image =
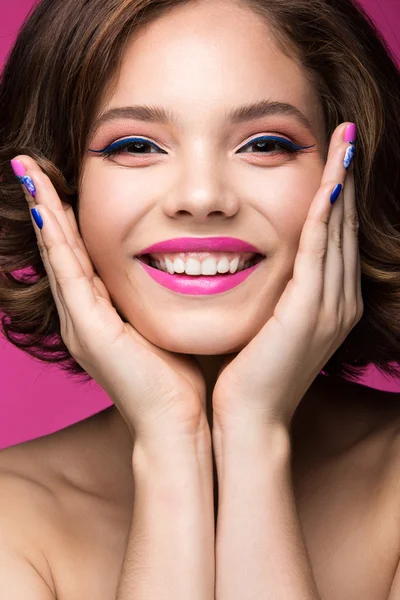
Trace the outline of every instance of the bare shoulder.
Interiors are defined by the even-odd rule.
[[[387,466],[384,471],[398,466],[400,459],[400,392],[389,392],[350,382],[341,382],[337,390],[336,397],[339,406],[345,409],[339,411],[339,419],[336,430],[343,429],[344,435],[348,434],[350,441],[354,437],[350,448],[354,454],[364,458],[366,466],[381,463]]]
[[[363,477],[373,491],[373,497],[377,500],[377,495],[397,504],[400,496],[400,479],[398,475],[400,464],[400,393],[388,392],[343,380],[330,380],[324,377],[319,379],[313,393],[300,408],[293,421],[294,461],[300,481],[307,472],[314,473],[314,466],[326,473],[330,470],[339,478],[346,477],[348,473],[357,473],[358,480]]]
[[[388,392],[345,380],[319,376],[299,407],[293,419],[294,434],[299,446],[307,446],[309,441],[313,449],[317,446],[322,450],[326,449],[327,453],[341,455],[353,448],[362,446],[364,441],[374,440],[389,443],[396,440],[400,427],[400,393]]]
[[[341,402],[347,404],[347,410],[346,412],[349,417],[349,424],[354,426],[358,421],[361,438],[372,439],[393,445],[396,450],[399,441],[400,433],[400,392],[390,392],[367,387],[363,385],[346,382],[338,390],[338,397],[341,393]]]
[[[12,560],[17,573],[21,573],[21,578],[26,577],[26,584],[40,586],[40,580],[44,583],[50,598],[56,597],[56,588],[53,569],[53,558],[63,542],[63,531],[68,528],[68,513],[73,514],[79,497],[84,494],[73,484],[69,474],[80,470],[79,457],[76,453],[75,446],[78,431],[82,430],[82,424],[75,424],[57,432],[0,450],[0,553],[7,566]],[[18,589],[16,598],[23,597],[22,590]],[[48,598],[43,593],[31,598]],[[25,585],[24,580],[17,585]],[[13,581],[17,581],[14,574]]]
[[[77,600],[90,597],[94,589],[98,590],[98,599],[111,597],[117,585],[120,565],[124,557],[125,539],[131,523],[131,510],[129,504],[117,503],[111,491],[117,460],[109,467],[104,459],[108,446],[100,453],[102,447],[97,416],[95,416],[43,437],[0,450],[0,539],[0,593],[2,599],[2,557],[15,555],[18,564],[13,572],[19,573],[24,585],[29,586],[29,596],[24,587],[15,591],[15,596],[7,595],[8,600],[27,598],[34,600],[71,599]],[[36,595],[32,594],[33,584],[41,589]],[[18,583],[13,575],[13,587]]]
[[[376,506],[386,507],[398,525],[399,544],[400,542],[400,512],[398,508],[400,497],[400,479],[398,475],[400,467],[400,392],[389,392],[350,382],[342,382],[336,392],[336,397],[339,407],[338,418],[335,424],[336,439],[344,441],[344,450],[341,463],[344,470],[351,467],[358,477],[362,477],[371,484],[370,495],[371,500],[375,499]]]
[[[7,591],[7,598],[29,597],[33,599],[44,600],[55,598],[56,592],[51,570],[47,556],[47,540],[51,538],[53,528],[56,522],[56,503],[51,489],[30,473],[28,461],[19,466],[15,454],[21,455],[20,449],[17,453],[11,448],[0,451],[0,562],[1,566],[0,597]]]
[[[321,378],[296,415],[294,427],[293,480],[296,502],[314,573],[324,598],[386,598],[399,561],[400,551],[400,479],[398,475],[400,468],[400,394],[386,392],[347,382],[332,382]]]

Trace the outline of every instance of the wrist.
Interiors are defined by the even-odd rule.
[[[201,465],[208,464],[212,459],[212,442],[210,428],[204,428],[188,436],[149,435],[136,437],[134,443],[132,457],[132,465],[134,469],[145,472],[149,469],[158,467],[171,469],[175,467],[180,468],[186,465]]]
[[[239,464],[246,460],[262,466],[266,462],[287,463],[291,456],[291,443],[290,434],[286,426],[280,423],[266,425],[245,420],[246,421],[236,423],[235,427],[226,427],[214,420],[212,436],[214,450],[217,467],[221,468],[222,464],[228,460],[233,463]]]

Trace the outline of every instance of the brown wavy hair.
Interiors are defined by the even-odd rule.
[[[19,182],[13,174],[9,161],[18,154],[31,155],[51,179],[61,199],[71,204],[79,225],[79,189],[82,165],[103,91],[114,84],[125,48],[140,28],[172,9],[199,0],[42,0],[28,15],[6,60],[0,83],[0,288],[1,330],[8,341],[39,360],[56,364],[85,381],[92,380],[70,354],[61,337],[59,316],[40,256],[28,207]],[[372,21],[357,0],[230,0],[240,6],[250,8],[272,27],[281,50],[305,67],[317,87],[325,115],[327,140],[342,121],[354,122],[358,125],[357,156],[354,170],[358,212],[364,315],[324,367],[324,372],[330,376],[357,379],[371,362],[384,375],[400,378],[400,70],[393,55]]]

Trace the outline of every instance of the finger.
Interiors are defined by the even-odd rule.
[[[87,276],[69,241],[76,241],[71,229],[68,224],[70,234],[68,240],[64,230],[57,217],[47,205],[37,202],[41,198],[48,202],[49,188],[44,193],[41,187],[43,172],[28,170],[29,175],[36,189],[36,197],[32,197],[23,185],[24,193],[30,208],[37,208],[43,221],[43,226],[41,230],[32,218],[34,225],[40,252],[49,280],[52,293],[55,300],[60,317],[62,331],[68,336],[68,329],[79,323],[83,328],[85,324],[83,315],[89,315],[96,306],[96,298],[92,283]],[[67,219],[63,219],[63,223],[66,223]]]
[[[339,125],[334,131],[331,137],[331,141],[330,141],[326,163],[327,164],[331,162],[334,155],[337,151],[339,146],[343,145],[346,130],[350,122],[346,122]],[[322,178],[322,182],[325,183],[326,181],[325,176],[325,172]]]
[[[344,221],[343,244],[344,272],[344,291],[345,301],[350,319],[356,320],[357,316],[362,312],[362,305],[361,282],[360,262],[359,241],[358,237],[359,223],[355,197],[354,170],[349,170],[346,179],[344,193]]]
[[[37,208],[43,221],[43,227],[40,231],[41,240],[44,250],[42,257],[48,274],[53,295],[63,308],[59,318],[63,317],[63,330],[68,336],[68,327],[78,328],[85,328],[85,316],[89,316],[96,307],[97,302],[92,283],[88,278],[82,266],[75,253],[69,244],[63,229],[57,218],[48,206],[37,204]],[[35,223],[36,231],[38,229]]]
[[[28,204],[29,210],[37,241],[37,243],[42,261],[46,271],[51,291],[56,305],[60,320],[61,328],[63,331],[67,322],[67,309],[64,301],[57,288],[55,277],[52,267],[49,261],[45,245],[43,241],[42,230],[37,225],[33,217],[31,210],[33,208],[38,208],[34,199],[23,184],[22,186],[23,191]],[[40,214],[43,220],[43,210]]]
[[[329,225],[334,207],[330,202],[332,192],[338,184],[343,185],[345,177],[345,170],[343,166],[343,159],[348,143],[342,142],[347,123],[337,128],[332,137],[329,153],[330,158],[326,164],[320,187],[310,207],[300,240],[298,252],[295,263],[293,280],[294,284],[302,289],[302,294],[297,296],[303,310],[310,314],[311,310],[314,314],[314,319],[318,318],[325,291],[325,276],[329,239]],[[338,286],[337,280],[344,277],[340,273],[340,263],[336,271],[336,277],[335,290]],[[336,222],[335,226],[337,230],[342,208],[339,207],[339,214],[335,216]],[[310,315],[309,321],[311,325],[312,320]],[[332,228],[330,235],[339,235],[332,233]]]
[[[89,280],[93,280],[94,272],[93,265],[86,250],[86,248],[80,235],[73,211],[72,206],[66,203],[61,201],[50,179],[40,168],[32,158],[24,155],[15,158],[24,165],[26,171],[25,175],[31,177],[36,189],[36,202],[48,207],[57,218],[64,232],[67,241],[69,245],[75,253],[85,273]]]
[[[297,254],[294,265],[292,284],[290,284],[302,292],[292,290],[296,297],[297,314],[308,314],[308,326],[313,327],[317,325],[323,300],[325,267],[328,241],[328,229],[329,221],[332,210],[330,203],[332,192],[337,187],[337,182],[328,181],[320,187],[311,205],[302,230]],[[296,326],[302,324],[298,322]]]
[[[331,161],[327,163],[324,175],[338,181],[343,186],[342,191],[332,208],[328,225],[327,248],[325,264],[323,304],[323,310],[332,325],[342,324],[346,318],[347,310],[344,292],[344,279],[345,267],[343,243],[344,233],[344,191],[346,184],[346,176],[347,172],[345,166],[344,161],[350,146],[348,142],[342,141],[342,143],[337,145],[335,150],[331,155]],[[344,132],[342,129],[342,134],[344,137]],[[348,128],[346,124],[344,129]]]
[[[344,207],[344,196],[342,187],[342,191],[332,208],[328,225],[324,280],[323,309],[330,318],[334,317],[340,319],[341,315],[344,310],[344,299],[343,286],[344,272],[343,249],[343,229]],[[343,161],[344,154],[342,146],[341,148],[342,152],[338,152],[337,164]],[[342,186],[344,185],[344,175],[338,173],[337,177]]]

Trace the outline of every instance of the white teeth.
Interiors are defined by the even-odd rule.
[[[186,262],[181,258],[177,257],[172,261],[167,258],[157,261],[150,258],[150,265],[158,269],[171,274],[177,273],[180,274],[185,273],[188,275],[201,275],[212,276],[218,273],[222,274],[229,273],[233,274],[249,267],[254,262],[254,258],[245,262],[244,258],[239,259],[238,256],[230,262],[225,256],[217,262],[214,258],[210,257],[201,262],[192,258],[188,258]]]
[[[216,275],[217,272],[219,272],[218,267],[219,264],[223,259],[217,264],[216,260],[211,257],[206,259],[200,265],[199,261],[192,261],[198,264],[201,268],[201,274],[204,275]],[[229,267],[229,263],[227,260],[228,264],[228,269]]]
[[[176,273],[181,274],[185,272],[185,263],[182,258],[178,257],[173,261],[174,271]]]
[[[184,270],[186,274],[191,275],[200,275],[201,273],[201,265],[200,261],[197,260],[192,258],[189,258],[186,262],[186,266],[183,260],[182,261],[182,262],[185,266]]]
[[[232,274],[238,270],[239,263],[239,259],[237,256],[236,258],[232,260],[230,264],[230,268],[229,270],[231,274]]]
[[[225,257],[224,257],[218,262],[217,267],[217,272],[222,274],[227,273],[230,269],[230,265],[229,260]]]
[[[170,259],[166,258],[165,261],[167,270],[170,274],[174,274],[174,264]]]

